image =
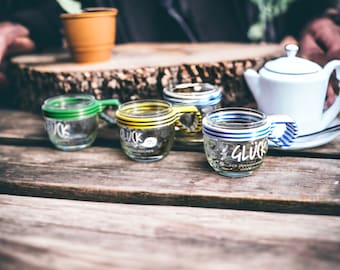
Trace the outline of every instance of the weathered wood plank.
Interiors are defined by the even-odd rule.
[[[11,269],[172,269],[297,269],[337,269],[340,262],[340,217],[300,215],[199,208],[113,204],[37,198],[0,195],[0,268],[4,270]]]
[[[64,152],[46,147],[4,146],[0,147],[0,192],[5,193],[49,197],[131,203],[196,206],[292,212],[331,214],[340,215],[340,160],[290,157],[267,157],[259,170],[252,176],[239,179],[233,179],[217,175],[208,165],[204,153],[196,152],[179,152],[173,151],[163,161],[145,164],[132,161],[127,158],[120,149],[104,147],[92,147],[79,152]]]
[[[6,110],[0,110],[0,144],[40,145],[49,145],[47,135],[43,127],[43,120],[41,115],[29,113],[29,112]],[[315,148],[307,149],[296,151],[280,151],[274,150],[269,152],[269,155],[290,156],[309,156],[327,158],[335,158],[340,159],[340,136],[329,143]],[[109,145],[112,146],[119,146],[119,135],[117,129],[113,127],[108,127],[103,124],[99,130],[97,139],[94,145],[101,146]],[[203,147],[191,147],[191,148],[175,145],[173,149],[182,150],[186,150],[203,151]]]
[[[17,139],[19,140],[27,138],[33,140],[47,140],[47,135],[44,129],[44,123],[42,115],[30,113],[22,111],[14,110],[8,110],[0,109],[0,137],[3,138]]]
[[[253,98],[247,87],[243,77],[243,71],[247,68],[259,68],[265,61],[283,54],[284,50],[277,44],[215,43],[133,43],[114,46],[112,60],[106,62],[93,64],[75,64],[69,55],[61,53],[30,55],[22,55],[13,58],[10,70],[18,92],[18,103],[27,110],[39,110],[39,106],[44,99],[62,93],[88,92],[101,99],[110,98],[118,98],[123,101],[145,98],[161,97],[163,87],[168,86],[170,81],[183,82],[207,82],[221,86],[223,90],[223,103],[231,105],[254,102]]]

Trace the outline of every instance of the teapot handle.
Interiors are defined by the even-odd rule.
[[[326,127],[332,120],[336,118],[337,115],[340,111],[340,93],[336,98],[334,102],[329,108],[324,111],[321,121],[322,125],[322,129]],[[340,89],[340,60],[333,60],[331,61],[325,65],[324,70],[326,73],[327,79],[327,83],[334,69],[336,70],[336,78],[338,82],[339,87]]]

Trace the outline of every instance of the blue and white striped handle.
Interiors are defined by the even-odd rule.
[[[294,120],[290,117],[286,115],[271,115],[267,117],[269,118],[268,119],[271,123],[271,129],[269,134],[268,139],[277,146],[282,147],[288,147],[293,143],[296,138],[298,134],[298,128]]]

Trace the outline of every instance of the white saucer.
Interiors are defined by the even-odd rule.
[[[288,150],[298,150],[316,147],[323,145],[327,143],[328,143],[334,139],[339,135],[340,135],[340,130],[337,131],[312,135],[304,137],[298,138],[295,140],[293,144],[288,147],[278,147],[272,143],[269,143],[269,148],[275,149]],[[329,127],[336,125],[340,123],[340,119],[335,119],[335,120],[331,122],[328,126]]]

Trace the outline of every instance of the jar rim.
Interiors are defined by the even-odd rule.
[[[262,112],[254,109],[243,107],[230,107],[224,108],[217,109],[207,113],[205,119],[206,117],[206,123],[211,126],[217,128],[238,130],[251,129],[257,128],[263,126],[267,123],[267,116]]]
[[[52,118],[63,119],[74,119],[82,117],[89,117],[97,114],[102,109],[95,97],[91,95],[83,94],[70,94],[68,95],[61,95],[49,98],[45,100],[41,108],[44,116]]]
[[[203,122],[203,133],[209,136],[224,140],[244,141],[262,138],[268,136],[270,132],[271,127],[271,123],[267,120],[267,116],[263,113],[254,109],[247,108],[243,107],[230,107],[215,110],[210,112],[204,117]]]
[[[155,99],[145,99],[143,100],[130,101],[120,105],[116,113],[117,119],[118,121],[147,123],[154,122],[174,121],[176,116],[176,112],[173,108],[172,104],[168,101]]]
[[[174,98],[181,99],[196,100],[198,101],[202,99],[209,99],[214,98],[220,96],[222,92],[221,88],[216,86],[209,83],[181,83],[183,84],[178,84],[173,87],[169,88],[164,88],[163,90],[163,94],[169,97]]]
[[[189,99],[175,98],[168,96],[164,94],[164,99],[172,103],[173,104],[196,105],[194,106],[211,106],[216,105],[219,103],[220,103],[222,96],[221,92],[218,96],[205,98]]]

